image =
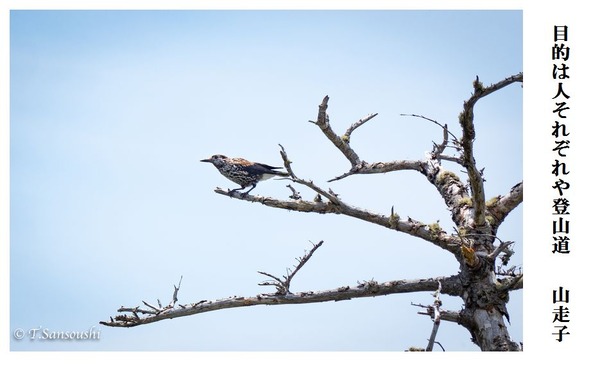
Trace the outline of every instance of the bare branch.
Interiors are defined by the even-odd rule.
[[[440,309],[440,319],[444,321],[452,322],[456,323],[460,323],[460,314],[459,312]],[[422,311],[424,312],[419,312],[416,314],[425,315],[426,315],[433,318],[433,312],[427,311]],[[419,305],[417,304],[412,304],[415,306],[428,307],[428,306]]]
[[[141,302],[146,306],[150,308],[155,312],[160,312],[160,309],[153,306],[144,301]]]
[[[312,256],[314,252],[325,242],[322,240],[316,244],[313,244],[313,248],[306,254],[302,257],[303,258],[298,259],[298,265],[296,265],[294,269],[290,275],[286,277],[286,284],[288,294],[289,292],[289,283],[290,285],[292,279],[297,273],[308,261]]]
[[[497,91],[514,83],[519,82],[523,83],[523,74],[524,73],[520,72],[516,74],[508,77],[497,83],[485,87],[479,82],[479,78],[477,76],[474,85],[474,93],[470,100],[474,100],[473,105],[474,105],[476,101],[488,95]]]
[[[385,162],[367,163],[363,161],[358,165],[351,168],[348,172],[327,181],[329,182],[336,181],[355,174],[375,174],[403,170],[414,170],[419,172],[423,172],[423,161],[411,160],[395,160],[397,161]]]
[[[403,170],[414,170],[424,175],[436,188],[442,196],[446,204],[453,212],[453,220],[459,226],[463,225],[473,217],[470,208],[466,208],[465,200],[469,197],[467,187],[463,184],[458,176],[442,168],[440,162],[441,158],[461,164],[464,164],[460,157],[447,156],[440,154],[447,146],[449,135],[453,137],[453,144],[460,145],[454,135],[450,133],[445,125],[426,117],[412,114],[412,116],[425,119],[437,124],[444,130],[444,142],[439,145],[424,160],[400,160],[389,162],[368,163],[360,159],[347,143],[340,147],[342,140],[334,134],[329,126],[329,119],[326,112],[328,99],[327,95],[323,102],[319,107],[318,121],[313,123],[317,123],[331,141],[347,156],[351,153],[353,157],[349,159],[352,165],[349,171],[328,181],[330,182],[342,179],[355,174],[372,174]],[[291,173],[292,179],[298,179]],[[338,201],[332,200],[335,204],[340,203]],[[321,195],[324,193],[316,191]]]
[[[282,200],[266,197],[227,191],[220,188],[215,189],[216,193],[240,200],[259,203],[271,207],[302,212],[311,212],[323,214],[342,214],[369,222],[423,239],[453,253],[460,253],[460,239],[441,230],[438,225],[432,224],[428,225],[411,218],[405,220],[399,219],[391,224],[389,215],[378,214],[346,204],[338,198],[323,190],[312,183],[296,178],[295,182],[305,185],[312,189],[317,189],[318,194],[327,198],[330,202],[297,200]]]
[[[360,164],[360,158],[349,145],[349,143],[342,138],[335,134],[329,123],[329,118],[327,112],[329,96],[325,96],[319,106],[317,121],[308,121],[315,124],[322,130],[325,135],[344,155],[350,162],[353,167]],[[364,124],[368,119],[363,122]],[[355,127],[361,126],[359,125]]]
[[[350,126],[342,137],[342,141],[349,143],[352,132],[365,123],[379,114],[375,113],[372,113],[374,114],[370,114],[364,118],[361,119]]]
[[[501,253],[509,254],[509,258],[513,253],[513,251],[509,248],[515,243],[512,241],[507,241],[505,242],[501,242],[501,244],[495,248],[495,250],[487,256],[488,259],[492,261],[496,259]]]
[[[511,188],[508,194],[503,196],[499,196],[491,202],[487,201],[487,208],[489,213],[494,217],[496,226],[499,226],[510,212],[523,202],[523,182],[520,182]]]
[[[462,158],[441,155],[441,153],[446,147],[449,133],[454,139],[454,143],[458,145],[458,140],[447,130],[447,126],[443,126],[437,122],[423,116],[413,115],[436,123],[444,129],[444,141],[442,145],[436,148],[433,153],[429,153],[426,159],[417,161],[413,160],[402,160],[387,162],[368,163],[360,159],[347,143],[340,150],[346,154],[351,150],[354,157],[349,159],[352,165],[349,171],[330,180],[330,182],[342,179],[355,174],[372,174],[403,170],[414,170],[424,175],[436,188],[442,196],[446,204],[453,212],[453,220],[459,226],[463,225],[466,221],[471,219],[471,210],[463,207],[468,196],[468,190],[457,175],[443,169],[439,163],[441,158],[463,164]],[[316,123],[329,131],[324,131],[330,140],[336,144],[337,140],[329,127],[329,119],[326,113],[328,96],[319,107],[319,119]]]
[[[447,131],[447,125],[443,125],[438,122],[435,120],[424,116],[419,114],[407,114],[401,113],[400,116],[409,116],[424,119],[431,122],[436,124],[446,131]]]
[[[146,314],[151,313],[156,314],[161,312],[167,309],[174,307],[174,306],[178,300],[177,296],[180,288],[183,276],[181,276],[178,286],[173,285],[174,289],[171,302],[165,307],[163,307],[159,299],[157,298],[158,308],[150,304],[143,300],[142,301],[143,304],[151,309],[150,311],[139,309],[139,307],[126,309],[127,308],[121,308],[125,311],[130,311],[134,314],[139,313]]]
[[[303,212],[312,212],[324,214],[328,213],[341,214],[353,217],[388,228],[399,231],[421,238],[453,253],[460,253],[460,240],[442,231],[438,226],[434,229],[425,224],[410,218],[406,220],[395,220],[391,224],[390,217],[378,214],[349,205],[341,200],[339,196],[330,189],[327,191],[310,181],[299,178],[292,170],[291,163],[283,146],[279,145],[281,149],[280,153],[285,167],[289,175],[289,180],[307,187],[316,192],[317,196],[314,201],[296,200],[280,200],[268,197],[257,196],[245,193],[226,191],[220,188],[215,189],[216,193],[240,200],[260,203],[270,207]],[[452,190],[452,197],[461,192]],[[322,198],[326,198],[329,202],[324,202]]]
[[[436,157],[440,160],[444,160],[449,161],[462,165],[463,163],[462,159],[460,157],[443,155],[444,154],[440,154]]]
[[[170,302],[169,306],[174,306],[177,301],[178,301],[178,297],[177,297],[179,290],[180,289],[183,276],[181,276],[180,279],[178,286],[175,286],[174,284],[174,290],[171,303]]]
[[[355,174],[359,172],[353,171],[351,168],[351,170],[341,175],[337,176],[332,179],[328,180],[328,182],[331,182],[343,179],[347,177]]]
[[[426,351],[432,351],[435,340],[437,333],[441,320],[440,307],[442,303],[439,297],[441,292],[442,288],[441,282],[439,282],[439,287],[434,293],[434,304],[432,305],[433,315],[433,320],[434,324],[432,330],[428,345],[426,348]]]
[[[490,94],[515,82],[523,82],[523,73],[511,76],[500,82],[486,87],[483,86],[477,77],[473,84],[474,86],[474,91],[471,98],[464,102],[464,109],[459,116],[459,121],[463,131],[463,135],[461,144],[463,152],[463,156],[464,166],[467,168],[473,201],[474,217],[475,227],[481,227],[485,226],[485,194],[481,172],[477,168],[474,156],[473,144],[475,139],[474,112],[474,107],[478,100]]]
[[[460,145],[459,141],[453,133],[449,131],[447,124],[444,124],[443,129],[443,139],[442,143],[438,145],[434,141],[434,148],[432,152],[432,157],[441,160],[445,160],[454,162],[460,165],[464,165],[464,162],[461,156],[452,156],[444,155],[443,153],[448,146],[449,137],[447,136],[452,136],[452,144],[450,147],[455,149],[461,151]]]
[[[524,275],[520,274],[515,276],[511,276],[504,278],[499,281],[498,290],[506,292],[510,291],[523,289]]]
[[[400,116],[409,116],[418,118],[426,120],[431,122],[437,125],[442,128],[443,132],[443,140],[441,144],[434,143],[434,149],[432,152],[432,156],[435,158],[440,158],[442,155],[448,144],[449,135],[451,135],[454,143],[457,143],[457,139],[448,129],[447,123],[443,125],[435,120],[419,114],[400,114]],[[462,161],[460,158],[452,156],[443,156],[443,159],[456,162],[462,165]]]
[[[317,186],[311,181],[304,180],[297,177],[293,171],[291,167],[291,163],[283,146],[280,143],[279,145],[281,149],[280,153],[284,163],[284,165],[290,176],[290,180],[305,186],[309,188],[328,199],[328,200],[334,204],[339,204],[340,200],[335,195],[325,191]]]
[[[294,189],[295,188],[290,185],[285,186],[290,189],[292,191],[292,195],[289,196],[289,198],[294,200],[298,200],[302,199],[299,192]]]
[[[251,297],[240,297],[236,296],[212,301],[205,300],[185,305],[180,305],[176,308],[170,308],[157,312],[144,312],[135,308],[119,308],[118,313],[135,313],[136,315],[119,314],[110,321],[103,321],[99,324],[112,327],[132,327],[164,320],[224,309],[262,305],[275,305],[298,304],[346,300],[358,298],[379,296],[402,293],[433,291],[437,289],[440,281],[445,287],[445,294],[459,297],[463,288],[459,277],[455,276],[410,280],[398,280],[381,283],[374,281],[363,282],[353,287],[345,286],[330,290],[301,292],[282,295],[278,294],[261,294]]]
[[[308,261],[312,256],[317,249],[322,245],[324,241],[322,239],[319,243],[313,244],[313,248],[306,254],[301,258],[297,259],[298,263],[294,268],[291,274],[289,274],[283,277],[283,280],[263,271],[258,271],[258,273],[262,274],[271,278],[277,282],[265,282],[258,284],[264,286],[275,286],[277,290],[277,294],[286,294],[290,293],[290,285],[293,278],[297,273]]]
[[[279,287],[284,285],[285,283],[284,281],[277,277],[269,273],[262,271],[257,271],[258,273],[266,276],[274,280],[275,281],[267,281],[259,283],[260,286],[276,286],[278,291],[278,293],[285,294],[285,290],[282,292],[279,291]]]
[[[362,160],[350,145],[350,137],[353,131],[376,116],[376,113],[370,114],[350,126],[342,137],[337,136],[330,126],[329,118],[327,112],[329,97],[325,96],[322,102],[319,106],[317,121],[308,121],[317,125],[325,135],[342,153],[349,161],[351,165],[351,169],[347,172],[332,179],[328,182],[336,181],[355,174],[368,174],[383,173],[392,171],[408,169],[422,171],[421,161],[400,161],[369,163]]]

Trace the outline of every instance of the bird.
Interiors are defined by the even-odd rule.
[[[254,189],[259,181],[265,180],[275,176],[286,177],[290,175],[288,173],[277,171],[277,169],[284,169],[281,167],[276,167],[261,163],[253,162],[247,160],[243,158],[231,158],[218,154],[206,159],[199,160],[202,162],[212,163],[218,170],[221,174],[242,187],[228,191],[231,193],[239,191],[251,185],[250,189],[243,193],[245,195]]]

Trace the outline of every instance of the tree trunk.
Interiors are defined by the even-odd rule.
[[[521,351],[520,345],[511,340],[506,327],[504,323],[503,314],[495,308],[491,307],[487,309],[482,308],[472,309],[465,309],[462,314],[462,325],[466,327],[470,332],[474,343],[480,347],[482,351]]]

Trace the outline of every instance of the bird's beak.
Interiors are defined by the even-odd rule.
[[[208,163],[212,162],[211,159],[203,159],[199,161],[202,162],[208,162]]]

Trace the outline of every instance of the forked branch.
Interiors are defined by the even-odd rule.
[[[268,277],[272,279],[271,281],[266,281],[259,284],[259,285],[264,286],[275,286],[278,295],[284,295],[290,293],[290,285],[293,278],[297,273],[308,261],[312,256],[317,249],[322,245],[324,241],[322,240],[318,243],[313,245],[313,248],[307,253],[299,259],[297,259],[298,263],[290,274],[290,270],[288,269],[286,274],[283,279],[276,277],[271,274],[261,271],[257,272]]]
[[[474,156],[474,150],[473,146],[476,135],[474,121],[474,106],[480,99],[513,83],[523,81],[523,74],[521,73],[509,77],[499,82],[486,87],[479,81],[479,77],[473,82],[474,90],[472,95],[468,100],[464,102],[463,111],[459,116],[459,122],[463,131],[463,135],[461,144],[463,152],[463,157],[464,165],[467,169],[473,202],[474,215],[473,219],[476,227],[481,227],[485,226],[485,194],[482,175],[482,171],[477,168]]]
[[[166,308],[159,310],[155,308],[150,310],[133,307],[122,307],[117,310],[119,314],[108,321],[101,321],[100,324],[112,327],[133,327],[160,321],[223,309],[261,305],[273,305],[302,304],[346,300],[357,298],[380,296],[393,294],[429,291],[435,291],[440,281],[445,285],[445,294],[459,296],[462,290],[462,286],[459,276],[455,276],[410,280],[397,280],[381,283],[372,280],[359,283],[355,286],[342,286],[331,290],[299,292],[282,295],[277,293],[271,294],[259,294],[255,296],[243,297],[236,296],[215,300],[203,300],[193,303]]]
[[[346,133],[346,139],[337,135],[330,126],[329,117],[327,112],[329,96],[325,96],[320,104],[316,121],[310,121],[318,126],[329,140],[339,149],[350,162],[352,166],[359,166],[361,162],[359,157],[349,145],[350,134],[358,127],[378,114],[371,114],[371,116],[366,119],[352,128],[352,126]]]
[[[402,219],[396,214],[386,215],[374,213],[345,203],[340,197],[330,189],[326,190],[318,186],[311,181],[302,179],[297,176],[291,167],[291,163],[284,148],[280,144],[283,163],[289,174],[289,180],[309,188],[318,194],[315,200],[309,201],[301,199],[283,200],[267,197],[228,191],[219,188],[215,189],[216,193],[244,201],[260,203],[270,207],[303,212],[311,212],[323,214],[341,214],[359,219],[420,238],[434,244],[455,254],[460,252],[460,239],[445,232],[436,224],[426,224],[412,218]]]
[[[331,182],[336,181],[355,174],[371,174],[382,173],[401,170],[413,170],[422,171],[422,162],[411,160],[400,160],[389,162],[384,162],[368,163],[360,158],[350,145],[350,138],[352,133],[359,127],[375,117],[377,113],[370,114],[351,125],[341,137],[336,134],[331,127],[327,112],[329,96],[325,96],[319,107],[316,121],[308,121],[319,127],[323,133],[343,155],[347,158],[351,165],[351,170],[328,181]]]
[[[449,147],[449,136],[452,136],[451,147],[456,149],[459,142],[457,138],[449,131],[447,123],[443,125],[435,120],[422,115],[416,114],[399,114],[402,116],[407,116],[414,117],[426,120],[435,124],[442,128],[443,132],[443,141],[439,144],[433,142],[434,146],[433,150],[431,153],[432,158],[434,159],[452,161],[462,165],[463,163],[461,157],[454,156],[450,156],[443,154],[447,147]]]

